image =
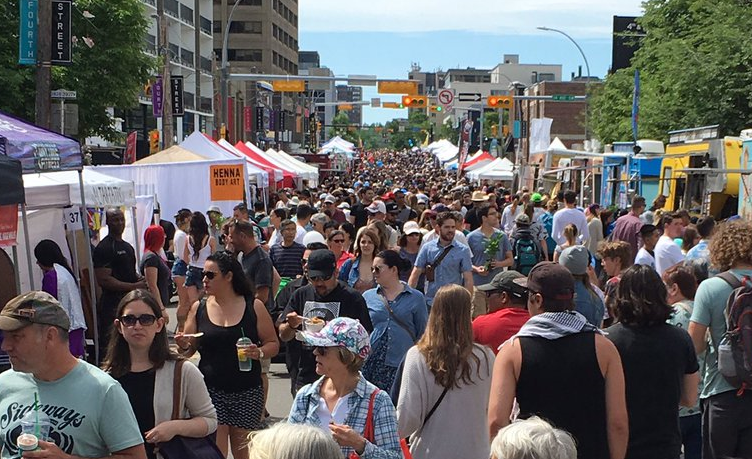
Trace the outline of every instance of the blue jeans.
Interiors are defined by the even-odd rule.
[[[681,417],[679,418],[681,435],[684,452],[684,459],[700,459],[702,450],[702,415],[700,413],[694,415]]]

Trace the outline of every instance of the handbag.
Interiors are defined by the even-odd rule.
[[[381,391],[378,388],[371,394],[370,399],[366,422],[364,429],[363,437],[369,442],[374,443],[375,441],[375,436],[373,418],[373,410],[375,397]],[[405,439],[400,439],[400,447],[404,457],[404,459],[413,459]],[[360,455],[353,451],[349,455],[348,459],[360,459]]]
[[[383,302],[385,307],[393,320],[402,328],[409,334],[414,344],[417,342],[417,338],[415,334],[405,322],[398,318],[392,309],[389,305],[387,298],[383,294],[379,294],[379,295]]]
[[[165,459],[224,459],[224,456],[218,448],[215,442],[215,433],[202,437],[196,438],[177,435],[170,440],[157,445],[158,451]],[[185,360],[178,360],[175,364],[175,368],[173,380],[173,399],[172,420],[180,420],[180,409],[182,370],[182,366]]]
[[[435,270],[454,246],[450,245],[444,249],[442,253],[432,262],[434,263],[427,264],[425,268],[425,272],[426,280],[430,282],[435,282]]]

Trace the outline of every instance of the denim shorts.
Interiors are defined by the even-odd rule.
[[[172,268],[172,277],[177,276],[182,277],[186,276],[186,274],[188,267],[185,261],[181,259],[178,259],[174,261]]]
[[[195,286],[199,290],[203,289],[203,282],[202,269],[197,267],[192,266],[188,266],[185,281],[185,287]]]

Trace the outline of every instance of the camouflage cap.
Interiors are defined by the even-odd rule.
[[[7,331],[14,331],[33,324],[41,324],[55,326],[68,330],[70,327],[70,321],[66,312],[55,298],[46,292],[38,291],[33,291],[13,298],[7,303],[0,313],[0,330]]]

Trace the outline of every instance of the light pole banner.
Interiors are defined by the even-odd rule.
[[[152,87],[152,97],[153,117],[161,117],[163,113],[163,82],[161,76],[157,76],[155,81]]]
[[[18,3],[20,7],[19,26],[19,65],[36,65],[37,61],[37,46],[38,24],[38,0],[22,0]]]

